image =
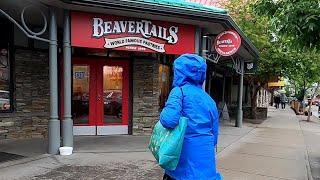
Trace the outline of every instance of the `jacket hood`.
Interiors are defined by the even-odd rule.
[[[193,54],[183,54],[174,61],[174,72],[173,87],[180,87],[186,84],[191,84],[196,86],[201,87],[206,78],[206,74],[207,66],[205,60],[201,57],[197,55]]]

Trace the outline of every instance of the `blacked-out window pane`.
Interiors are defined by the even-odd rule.
[[[160,64],[159,69],[159,88],[160,92],[159,101],[160,109],[164,108],[165,104],[166,101],[170,92],[170,67],[167,65]]]
[[[10,98],[10,72],[9,53],[8,48],[4,47],[0,47],[0,112],[6,111],[10,110],[11,105]]]
[[[11,89],[11,79],[10,75],[11,73],[10,71],[11,69],[10,64],[11,66],[10,59],[10,45],[13,32],[12,28],[12,24],[2,17],[0,17],[0,69],[0,112],[6,112],[10,111],[12,107],[11,102],[12,104],[11,97],[12,94]]]

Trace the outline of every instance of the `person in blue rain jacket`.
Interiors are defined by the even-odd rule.
[[[170,179],[181,180],[218,180],[223,179],[216,169],[215,150],[215,146],[217,145],[219,122],[218,112],[215,101],[201,88],[205,80],[207,66],[205,60],[200,56],[193,54],[183,54],[174,61],[174,71],[173,88],[170,93],[165,106],[160,115],[160,123],[166,128],[173,129],[178,125],[180,116],[184,116],[189,118],[180,159],[177,168],[173,171],[165,170],[165,174],[163,179],[170,180]]]

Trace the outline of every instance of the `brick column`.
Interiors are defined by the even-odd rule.
[[[159,61],[154,59],[135,59],[133,65],[133,134],[136,135],[142,134],[144,135],[151,134],[152,128],[154,124],[158,121],[159,117],[159,84],[158,80],[159,70]]]

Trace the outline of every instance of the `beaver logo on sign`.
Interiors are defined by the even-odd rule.
[[[238,33],[232,30],[228,30],[221,33],[216,37],[215,44],[215,49],[219,55],[220,54],[222,56],[230,56],[236,53],[240,47],[241,45],[241,38]]]

